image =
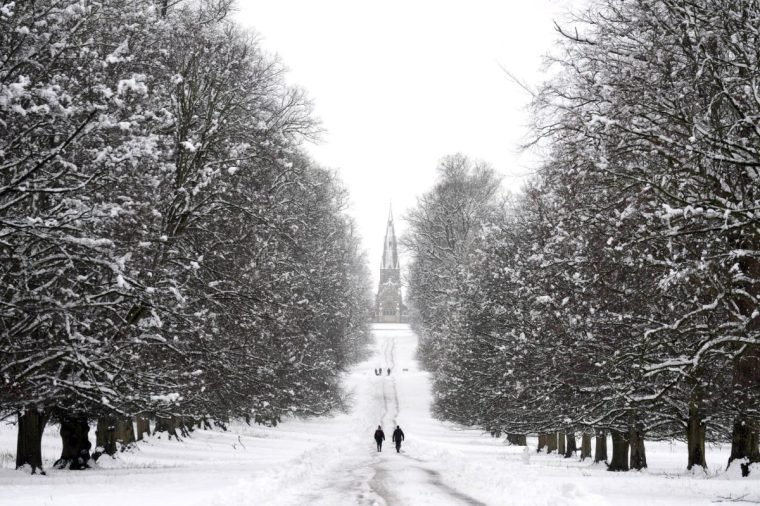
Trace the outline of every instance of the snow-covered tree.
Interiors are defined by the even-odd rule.
[[[320,413],[340,406],[339,373],[360,356],[367,339],[367,271],[343,205],[345,194],[335,177],[302,154],[300,144],[317,131],[304,91],[285,85],[283,65],[264,54],[253,37],[227,19],[230,1],[158,2],[143,0],[108,0],[96,3],[50,0],[35,3],[0,3],[0,243],[2,302],[0,309],[0,371],[5,387],[0,394],[0,416],[19,416],[18,464],[41,468],[39,435],[49,417],[60,423],[64,446],[60,466],[85,467],[89,458],[88,423],[98,418],[98,442],[108,454],[133,438],[131,417],[156,417],[159,429],[174,433],[200,419],[221,421],[237,416],[273,424],[286,413]]]

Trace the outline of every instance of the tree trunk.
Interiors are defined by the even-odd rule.
[[[42,466],[41,445],[41,439],[47,420],[46,414],[42,411],[36,408],[32,408],[18,414],[18,431],[17,440],[16,469],[29,464],[34,475],[39,468],[41,474],[45,474]]]
[[[549,454],[555,451],[557,451],[557,432],[553,432],[547,435],[547,454]]]
[[[156,416],[156,425],[154,430],[154,434],[157,434],[161,432],[167,432],[169,440],[173,437],[178,440],[180,439],[177,433],[178,424],[178,420],[175,416],[167,417],[162,417]]]
[[[184,417],[178,417],[177,419],[176,426],[180,433],[183,438],[186,438],[190,436],[190,432],[193,430],[192,426],[187,423],[188,419]]]
[[[591,435],[585,431],[582,435],[581,449],[581,453],[580,457],[581,461],[585,460],[587,458],[591,458],[592,454],[591,447]]]
[[[100,455],[101,448],[103,453],[113,456],[119,448],[122,451],[135,442],[135,434],[133,425],[130,418],[106,416],[98,418],[96,430],[96,446],[99,452],[93,453],[93,459],[97,460]]]
[[[120,450],[123,451],[136,442],[134,427],[131,418],[125,417],[120,417],[116,423],[116,429],[115,433],[117,442],[121,445]]]
[[[559,431],[557,435],[557,451],[559,455],[563,455],[564,456],[566,452],[566,433],[563,431]]]
[[[741,460],[742,476],[748,477],[750,464],[760,462],[760,425],[745,415],[748,410],[756,410],[760,400],[760,345],[748,344],[734,362],[733,379],[734,404],[738,413],[734,423],[732,434],[732,447],[728,466],[735,460]],[[760,262],[752,255],[743,255],[738,264],[743,282],[738,283],[742,290],[736,291],[735,301],[742,315],[747,318],[745,332],[754,333],[760,330],[760,320],[757,316],[757,299],[760,295],[760,286],[757,282],[760,277]],[[751,235],[745,232],[736,232],[730,235],[736,245],[735,249],[756,250],[760,245],[760,240],[756,231]]]
[[[139,415],[135,417],[135,423],[137,430],[137,440],[143,440],[143,435],[145,434],[149,436],[151,435],[150,428],[150,424],[149,419],[145,416]]]
[[[574,432],[570,432],[566,434],[567,442],[565,451],[564,456],[565,458],[569,458],[573,456],[577,450],[577,444]]]
[[[606,430],[596,429],[595,434],[595,442],[594,463],[603,462],[608,462],[607,441],[607,434]]]
[[[548,436],[544,434],[539,434],[538,437],[537,452],[541,452],[542,449],[547,446],[547,440]]]
[[[77,470],[84,469],[89,467],[90,452],[91,444],[88,437],[89,427],[86,415],[80,414],[72,414],[64,413],[60,418],[61,427],[60,432],[63,446],[61,457],[55,462],[54,467],[61,469],[67,467],[72,470]]]
[[[630,461],[630,468],[633,469],[640,470],[646,468],[647,466],[644,442],[644,435],[642,426],[632,418],[633,422],[629,428]]]
[[[527,446],[527,436],[523,434],[517,436],[517,445],[520,446]]]
[[[738,460],[742,461],[740,464],[743,478],[749,476],[749,467],[751,463],[760,462],[760,452],[759,448],[760,438],[760,433],[757,426],[752,423],[749,419],[740,417],[734,423],[732,434],[732,441],[731,454],[729,460],[729,467],[734,460]]]
[[[96,452],[92,454],[95,461],[99,456],[101,451],[106,454],[113,456],[116,452],[117,448],[115,435],[116,431],[116,421],[114,417],[108,416],[102,416],[98,418],[96,426]]]
[[[735,420],[732,432],[732,448],[728,463],[729,467],[734,460],[739,460],[743,477],[749,476],[749,465],[760,461],[760,426],[748,417],[742,414],[756,405],[758,392],[760,388],[760,346],[753,346],[749,345],[737,360],[735,364],[733,381],[736,394],[736,404],[740,413]],[[752,322],[758,322],[760,319],[755,318]]]
[[[608,471],[628,471],[629,469],[628,455],[629,447],[629,442],[623,433],[616,430],[611,430],[612,442],[612,458],[608,466]]]
[[[687,425],[687,438],[688,460],[687,470],[691,470],[695,466],[701,466],[706,472],[705,445],[705,425],[703,419],[696,402],[691,402],[689,410],[689,417]]]

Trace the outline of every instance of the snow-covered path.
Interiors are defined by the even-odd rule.
[[[374,328],[376,343],[373,356],[346,375],[345,384],[350,394],[351,410],[337,416],[307,420],[289,420],[275,428],[233,424],[228,432],[197,430],[182,442],[151,438],[116,459],[102,458],[93,469],[82,472],[50,470],[50,465],[61,452],[57,427],[49,426],[43,437],[43,455],[48,476],[33,476],[13,469],[15,426],[0,424],[0,506],[16,506],[104,504],[111,506],[181,506],[420,505],[599,505],[634,506],[707,505],[717,502],[760,502],[760,472],[745,480],[723,472],[729,448],[708,447],[709,473],[686,473],[684,444],[646,442],[650,468],[644,472],[608,473],[602,465],[535,453],[535,441],[529,438],[530,448],[504,446],[503,441],[474,430],[435,420],[429,414],[431,398],[429,374],[419,370],[414,357],[418,338],[404,325],[379,325]],[[400,454],[396,453],[389,438],[397,423],[407,435]],[[377,452],[371,435],[380,423],[388,437],[382,452]],[[373,368],[383,367],[383,376],[375,376]]]
[[[316,459],[322,451],[323,467],[314,470],[307,483],[293,488],[291,497],[281,495],[270,499],[278,504],[298,505],[302,504],[319,505],[351,504],[366,505],[412,505],[484,504],[444,482],[425,452],[429,445],[434,443],[425,433],[430,431],[430,424],[439,424],[429,418],[429,395],[426,375],[418,370],[414,355],[416,347],[416,338],[406,325],[377,325],[375,329],[376,353],[370,360],[355,369],[347,381],[351,389],[352,407],[350,416],[338,422],[345,425],[344,436],[317,450]],[[395,425],[400,425],[407,435],[400,454],[396,452],[390,439]],[[383,426],[387,439],[381,452],[376,451],[372,436],[378,424]],[[383,373],[380,377],[374,374],[374,368],[382,368]]]
[[[421,381],[413,357],[416,340],[406,328],[378,327],[375,333],[381,358],[385,361],[384,370],[391,369],[392,374],[376,379],[372,398],[376,407],[382,405],[382,413],[379,418],[389,438],[396,425],[403,425],[405,436],[402,453],[396,453],[392,442],[388,441],[385,452],[375,453],[373,465],[374,475],[370,483],[372,488],[388,505],[405,504],[468,504],[479,505],[483,503],[453,488],[442,481],[440,473],[425,459],[414,454],[419,442],[425,442],[425,429],[423,422],[428,416],[427,393],[414,388]]]

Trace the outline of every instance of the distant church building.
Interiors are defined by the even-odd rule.
[[[400,266],[398,257],[397,244],[393,222],[392,210],[389,214],[385,236],[383,253],[380,270],[380,279],[375,304],[375,321],[382,323],[402,323],[407,321],[406,308],[403,303],[400,278]]]

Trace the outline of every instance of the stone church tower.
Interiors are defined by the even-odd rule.
[[[375,321],[382,323],[399,323],[406,322],[406,308],[403,304],[400,277],[400,266],[398,257],[397,244],[393,222],[392,209],[389,214],[385,236],[383,253],[380,270],[380,278],[375,305]]]

